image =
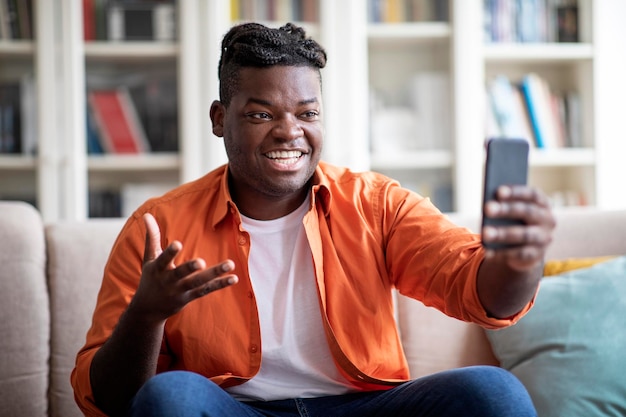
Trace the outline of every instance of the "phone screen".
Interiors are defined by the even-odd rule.
[[[497,138],[491,139],[487,142],[487,149],[485,167],[483,198],[483,207],[482,226],[488,225],[501,226],[520,224],[523,222],[509,219],[496,219],[484,216],[484,206],[487,201],[494,200],[496,195],[496,190],[502,185],[524,185],[527,183],[528,171],[528,161],[529,145],[527,141],[523,139]],[[483,242],[484,247],[495,248],[505,247],[508,245],[494,244],[487,245]]]

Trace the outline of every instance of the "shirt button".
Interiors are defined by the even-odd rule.
[[[251,344],[250,350],[252,353],[256,353],[258,350],[258,346],[254,344],[252,346]]]
[[[246,243],[246,238],[244,236],[240,236],[238,240],[238,244],[241,245],[245,245]]]
[[[251,299],[253,298],[253,294],[252,291],[248,291],[247,293],[247,297]]]

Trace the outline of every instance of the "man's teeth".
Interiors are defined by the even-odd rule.
[[[299,158],[302,154],[302,152],[298,151],[271,151],[266,154],[267,157],[271,159],[288,159]]]

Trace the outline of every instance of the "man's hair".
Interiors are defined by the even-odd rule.
[[[246,23],[232,27],[223,38],[218,73],[220,84],[219,90],[220,100],[227,107],[238,86],[239,72],[243,67],[252,67],[261,68],[273,66],[305,66],[310,67],[318,71],[326,65],[326,52],[317,42],[307,37],[304,29],[289,23],[277,29],[267,27],[257,23]]]

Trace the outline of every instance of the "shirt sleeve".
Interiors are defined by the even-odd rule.
[[[534,299],[515,315],[502,320],[488,315],[479,299],[477,292],[477,274],[485,253],[480,241],[480,236],[465,228],[456,226],[427,199],[392,184],[382,196],[384,209],[383,225],[386,241],[387,267],[394,285],[402,294],[418,300],[429,306],[436,308],[448,315],[467,322],[472,322],[487,328],[499,328],[509,326],[521,318],[531,307]]]

